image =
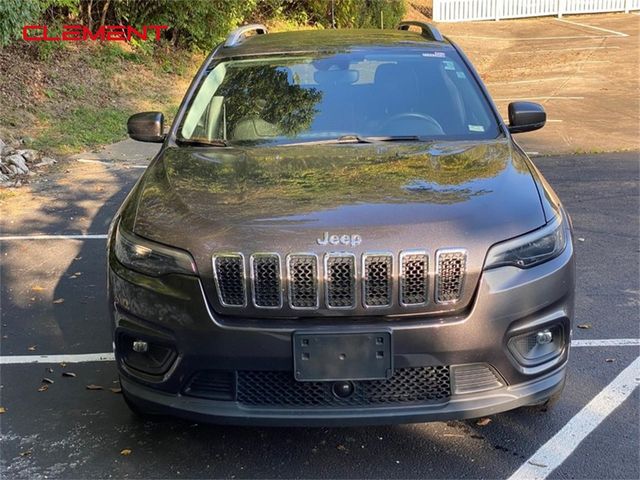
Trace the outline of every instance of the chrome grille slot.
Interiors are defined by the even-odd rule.
[[[325,258],[326,296],[326,300],[328,308],[354,308],[356,304],[355,271],[355,256],[351,254],[328,254]]]
[[[215,256],[213,261],[215,281],[220,301],[224,306],[242,307],[246,305],[244,262],[244,257],[238,253],[231,253],[227,254],[219,254]]]
[[[460,249],[446,249],[437,251],[436,291],[435,294],[436,302],[444,304],[457,302],[460,298],[462,292],[466,266],[466,250]]]
[[[400,302],[404,305],[424,305],[428,299],[428,257],[425,252],[401,253]]]
[[[382,307],[391,305],[392,287],[392,255],[388,254],[365,254],[363,258],[363,300],[366,307]]]
[[[307,254],[293,254],[288,257],[289,302],[293,308],[302,309],[314,309],[318,308],[318,287],[317,258],[315,255]]]
[[[253,302],[255,306],[265,308],[280,308],[282,305],[282,294],[280,270],[280,259],[277,254],[269,253],[259,253],[251,256],[251,272],[253,291]]]

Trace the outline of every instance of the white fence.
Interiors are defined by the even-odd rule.
[[[433,20],[437,22],[452,22],[478,20],[496,20],[510,18],[556,15],[560,17],[564,14],[579,14],[605,12],[628,12],[632,10],[640,10],[640,0],[433,0]]]

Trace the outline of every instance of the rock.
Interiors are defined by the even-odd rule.
[[[10,181],[10,177],[9,176],[2,173],[0,173],[0,184],[2,184],[6,183]]]
[[[48,166],[57,163],[57,162],[54,158],[48,157],[42,157],[41,161],[33,166],[38,167]]]
[[[26,136],[21,139],[21,143],[24,145],[31,145],[33,142],[34,141],[33,138]]]
[[[20,155],[28,162],[33,162],[37,161],[40,157],[40,153],[35,150],[29,149],[25,149],[23,150],[17,150],[16,153]]]
[[[17,154],[13,154],[5,158],[5,162],[10,165],[10,169],[13,165],[17,170],[16,173],[25,174],[29,172],[29,170],[26,164],[25,160],[21,155]]]
[[[2,157],[3,151],[6,146],[6,143],[1,140],[3,139],[0,139],[0,157]]]

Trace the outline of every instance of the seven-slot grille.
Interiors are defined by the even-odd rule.
[[[301,254],[297,255],[289,255],[287,264],[289,283],[289,299],[291,307],[301,309],[311,309],[318,308],[318,286],[317,257],[312,254]]]
[[[456,302],[459,298],[462,290],[466,265],[466,251],[461,249],[449,249],[445,250],[441,250],[437,252],[436,288],[436,301],[443,304]]]
[[[253,291],[253,301],[256,306],[267,308],[278,308],[282,307],[282,294],[280,272],[280,259],[278,255],[274,254],[254,254],[251,258],[251,267]]]
[[[240,254],[229,253],[231,254],[222,254],[214,256],[214,273],[219,296],[221,303],[226,306],[246,306],[244,263],[244,257]]]
[[[428,299],[428,258],[426,252],[401,253],[400,299],[402,305],[422,305],[426,303]]]
[[[388,254],[364,254],[363,259],[363,301],[366,306],[371,307],[383,307],[391,305],[392,291],[392,255]]]
[[[213,260],[215,280],[221,304],[226,307],[247,307],[248,282],[244,275],[250,274],[252,303],[255,307],[276,309],[284,307],[285,300],[291,309],[317,309],[323,307],[334,309],[354,309],[360,303],[365,307],[390,307],[395,303],[405,307],[425,305],[430,302],[429,271],[429,257],[425,251],[404,251],[397,258],[389,253],[365,253],[357,263],[355,255],[350,253],[331,253],[324,256],[322,265],[318,256],[312,253],[289,254],[283,264],[279,253],[256,253],[251,255],[249,265],[245,268],[245,257],[240,253],[224,253],[214,255]],[[440,304],[454,304],[462,297],[466,270],[467,252],[462,249],[444,249],[436,251],[434,300]]]
[[[355,256],[351,254],[334,254],[325,257],[326,286],[326,303],[329,308],[354,308],[356,305]]]

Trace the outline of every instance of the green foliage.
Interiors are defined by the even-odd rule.
[[[276,125],[280,134],[289,135],[294,135],[309,128],[316,113],[316,106],[322,97],[322,92],[313,88],[306,89],[299,86],[289,84],[286,71],[276,67],[266,65],[257,67],[233,69],[229,71],[225,80],[216,94],[226,98],[228,131],[232,132],[240,121],[249,118],[261,118],[270,123]]]
[[[49,124],[44,132],[40,135],[34,143],[35,148],[48,150],[63,148],[68,151],[73,151],[102,144],[107,144],[124,138],[126,134],[126,120],[131,113],[118,108],[79,107],[67,112],[63,116],[54,119],[48,118],[42,119]]]
[[[34,0],[0,0],[0,47],[4,46],[16,39],[21,38],[22,34],[22,26],[31,24],[38,19],[41,13],[41,4]]]

